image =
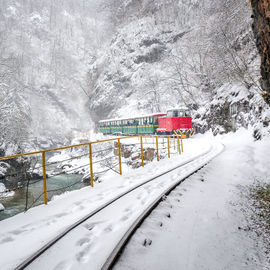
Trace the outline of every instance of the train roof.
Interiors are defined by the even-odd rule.
[[[110,119],[100,120],[99,123],[106,122],[116,121],[127,120],[137,119],[142,118],[156,116],[163,116],[167,114],[165,113],[154,113],[152,114],[142,115],[133,117],[129,117],[121,118]]]
[[[179,107],[181,108],[175,108],[169,109],[166,111],[179,110],[190,110],[186,107]]]

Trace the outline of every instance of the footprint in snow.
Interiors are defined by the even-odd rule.
[[[64,213],[60,213],[53,216],[53,217],[57,218],[61,218],[61,217],[69,215],[69,213],[68,213],[62,212]]]
[[[148,238],[144,239],[143,244],[143,246],[147,247],[145,246],[150,246],[152,244],[152,240],[150,239],[146,239]]]
[[[18,229],[18,230],[11,231],[10,233],[14,235],[19,235],[24,232],[28,230],[22,230]]]
[[[144,198],[141,202],[141,205],[143,205],[147,202],[146,201]]]
[[[3,244],[9,242],[11,242],[15,239],[11,237],[7,237],[3,238],[0,242],[0,244]]]
[[[85,237],[83,238],[81,238],[81,239],[77,241],[76,245],[79,246],[83,246],[89,243],[90,243],[90,239]]]
[[[78,206],[82,204],[82,202],[78,201],[78,202],[73,203]]]
[[[94,226],[95,228],[95,223],[89,223],[91,224],[87,224],[83,225],[86,229],[90,231],[93,230]]]
[[[114,226],[111,224],[109,224],[104,230],[104,232],[108,233],[113,231]]]
[[[129,217],[130,216],[126,215],[124,216],[120,219],[122,222],[123,222],[129,219]]]
[[[89,245],[86,245],[84,249],[78,253],[76,255],[76,260],[81,263],[86,263],[88,261],[89,257],[89,252],[91,245],[92,244],[87,244]]]
[[[52,269],[55,270],[67,270],[71,269],[72,265],[71,263],[64,261],[63,261],[59,263]]]

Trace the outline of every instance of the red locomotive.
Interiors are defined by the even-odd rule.
[[[192,119],[190,115],[190,111],[186,108],[182,108],[180,109],[175,109],[167,111],[167,114],[162,113],[158,113],[134,117],[103,120],[99,121],[100,132],[104,134],[126,135],[149,134],[170,135],[174,134],[178,134],[182,136],[182,138],[189,137],[195,134],[192,128]]]
[[[180,108],[182,109],[175,109],[167,111],[167,115],[159,118],[158,121],[158,128],[156,131],[157,134],[165,135],[169,135],[177,133],[182,135],[184,137],[189,137],[195,134],[192,128],[192,118],[189,110],[185,108]]]

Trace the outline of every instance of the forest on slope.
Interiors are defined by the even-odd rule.
[[[254,40],[252,28],[252,11],[249,1],[241,0],[237,2],[230,0],[205,1],[193,0],[186,1],[139,0],[104,1],[68,0],[28,0],[23,2],[14,0],[0,0],[0,115],[0,146],[3,155],[26,150],[48,147],[70,142],[72,130],[95,131],[97,121],[109,117],[125,116],[125,114],[140,114],[166,110],[171,107],[188,106],[191,110],[197,130],[204,132],[212,128],[214,134],[233,131],[242,126],[252,128],[257,139],[268,132],[269,114],[268,107],[262,97],[264,92],[259,81],[260,73],[260,58]]]

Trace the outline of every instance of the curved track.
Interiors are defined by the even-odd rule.
[[[113,264],[124,246],[133,233],[138,227],[142,222],[162,199],[163,196],[169,193],[177,186],[187,179],[191,175],[203,167],[209,162],[218,154],[220,153],[222,149],[218,150],[211,146],[210,150],[206,151],[205,152],[190,159],[185,162],[147,180],[137,185],[122,193],[93,211],[73,224],[37,251],[31,256],[20,264],[14,269],[24,269],[28,267],[32,268],[32,264],[35,264],[37,260],[62,239],[81,225],[101,212],[115,203],[119,203],[124,197],[128,195],[149,183],[163,176],[180,168],[184,167],[188,165],[192,166],[193,162],[198,162],[197,166],[194,166],[194,170],[187,174],[184,178],[180,179],[167,188],[158,196],[154,198],[150,205],[135,219],[131,226],[126,230],[121,238],[107,257],[102,265],[102,269],[110,269]]]

